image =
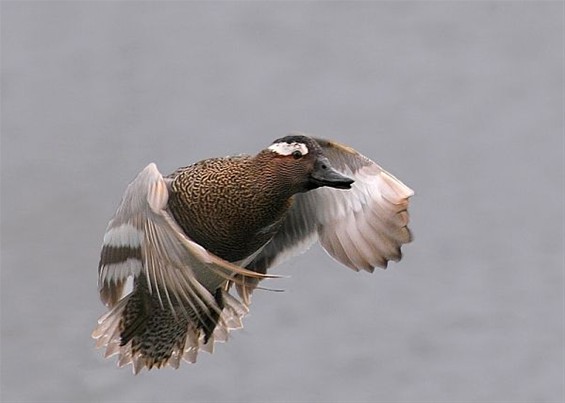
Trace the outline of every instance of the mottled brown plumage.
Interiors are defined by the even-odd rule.
[[[280,163],[274,163],[269,151],[254,157],[248,156],[221,158],[206,160],[181,169],[169,176],[172,180],[168,206],[174,218],[189,237],[209,251],[226,260],[236,262],[245,259],[271,239],[290,205],[290,197],[296,192],[285,178],[295,177],[295,173]]]

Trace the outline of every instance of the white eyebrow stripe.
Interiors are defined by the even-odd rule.
[[[283,142],[275,143],[268,147],[268,149],[280,155],[286,156],[290,155],[295,151],[300,151],[304,155],[308,154],[308,150],[307,146],[303,143],[295,142],[290,143]]]

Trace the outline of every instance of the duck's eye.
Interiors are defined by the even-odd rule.
[[[292,157],[293,155],[294,159],[298,159],[302,157],[302,153],[298,150],[296,150],[292,152]]]

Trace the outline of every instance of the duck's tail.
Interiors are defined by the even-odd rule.
[[[176,306],[174,310],[167,306],[163,307],[156,295],[144,292],[135,291],[124,297],[107,313],[98,320],[98,325],[92,334],[97,346],[106,348],[105,358],[118,354],[118,366],[123,366],[131,363],[133,371],[136,375],[145,367],[149,369],[169,365],[174,368],[178,368],[182,359],[190,363],[195,363],[199,349],[211,353],[215,342],[226,342],[230,330],[242,327],[242,318],[248,311],[248,307],[236,299],[223,289],[218,289],[215,298],[220,308],[215,317],[209,316],[205,319],[189,313],[185,307]]]

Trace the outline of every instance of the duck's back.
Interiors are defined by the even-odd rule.
[[[288,199],[278,192],[274,182],[275,177],[262,167],[257,160],[249,156],[232,157],[208,159],[180,169],[169,175],[172,181],[168,204],[170,212],[186,234],[197,243],[222,258],[232,262],[241,261],[249,256],[272,238],[288,207]]]

